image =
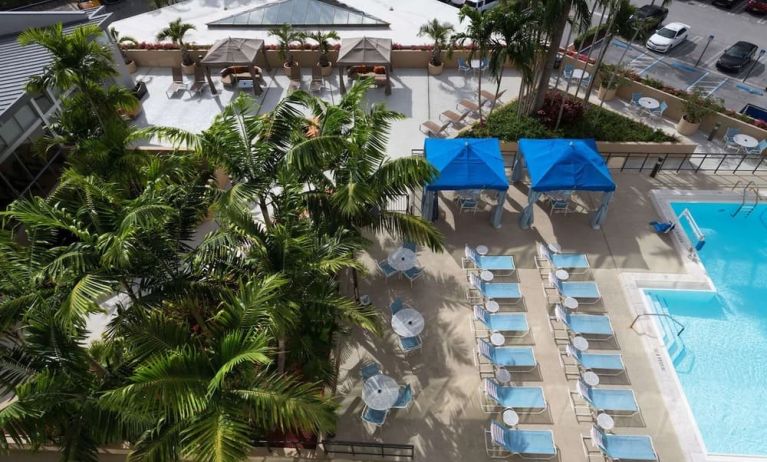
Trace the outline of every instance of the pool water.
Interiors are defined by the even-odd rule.
[[[760,205],[749,214],[742,212],[732,217],[739,204],[725,203],[671,203],[676,215],[687,207],[705,235],[706,245],[697,253],[717,291],[645,290],[646,295],[659,312],[666,312],[686,327],[679,338],[674,333],[679,328],[666,318],[658,318],[679,379],[709,453],[760,456],[767,456],[767,205]],[[683,228],[694,243],[695,239],[683,219]]]

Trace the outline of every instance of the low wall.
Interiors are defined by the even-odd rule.
[[[609,142],[597,141],[597,147],[600,152],[606,154],[612,153],[621,154],[637,154],[643,156],[647,154],[675,154],[684,155],[694,153],[697,146],[696,144],[675,143],[663,142],[656,143],[644,142]],[[516,152],[518,149],[518,143],[514,142],[501,142],[501,150],[507,152]]]

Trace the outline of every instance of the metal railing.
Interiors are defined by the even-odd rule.
[[[675,334],[678,338],[685,329],[685,326],[679,321],[669,314],[665,313],[641,313],[636,316],[628,328],[632,329],[637,321],[644,316],[651,316],[664,317],[670,319],[676,326],[681,327]]]
[[[394,444],[363,442],[337,441],[331,441],[325,440],[320,443],[325,455],[336,454],[358,456],[374,456],[384,458],[399,458],[412,460],[414,457],[414,446],[405,444]]]

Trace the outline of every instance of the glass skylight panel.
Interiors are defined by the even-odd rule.
[[[290,24],[296,27],[307,26],[361,26],[365,27],[388,26],[386,22],[374,17],[365,14],[364,12],[333,0],[282,0],[257,7],[253,9],[211,22],[208,26],[232,26],[271,27],[283,24]]]

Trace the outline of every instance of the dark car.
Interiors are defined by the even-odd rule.
[[[712,3],[713,5],[720,6],[727,8],[731,8],[735,5],[741,2],[743,0],[714,0]]]
[[[666,18],[668,14],[668,9],[657,5],[648,4],[637,9],[630,19],[631,22],[643,23],[643,29],[648,30],[652,30],[658,28]]]
[[[739,72],[753,59],[758,49],[758,46],[749,42],[739,41],[724,51],[722,55],[716,63],[716,67],[722,70],[734,72]]]
[[[755,13],[763,13],[761,14],[767,13],[767,0],[749,0],[745,8],[747,11]]]

